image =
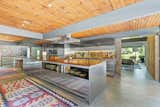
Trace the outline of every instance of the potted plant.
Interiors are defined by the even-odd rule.
[[[139,55],[139,58],[142,63],[144,63],[144,56],[143,55]]]

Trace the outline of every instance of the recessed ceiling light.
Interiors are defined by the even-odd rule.
[[[22,25],[23,26],[25,26],[24,22]]]
[[[138,21],[134,20],[132,21],[135,23]]]
[[[49,4],[46,6],[51,7],[52,7],[52,4]]]
[[[25,24],[31,24],[31,21],[25,20],[22,22]]]

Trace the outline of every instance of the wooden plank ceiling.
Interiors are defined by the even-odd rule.
[[[74,23],[80,21],[108,12],[124,7],[128,5],[133,4],[143,0],[0,0],[0,13],[1,15],[0,20],[0,24],[4,25],[11,26],[28,30],[41,33],[45,33]]]
[[[0,34],[0,41],[14,42],[18,42],[29,39],[29,38],[19,36],[11,35],[4,34]]]
[[[94,36],[106,34],[110,34],[114,33],[127,31],[131,30],[135,30],[144,28],[148,28],[158,26],[160,26],[160,14],[154,14],[156,15],[152,15],[136,19],[125,22],[120,23],[107,26],[100,27],[91,29],[85,31],[73,33],[72,36],[72,37],[77,38],[82,38]]]

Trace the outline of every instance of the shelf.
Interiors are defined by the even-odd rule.
[[[80,68],[74,67],[70,67],[70,69],[67,73],[67,74],[75,76],[81,78],[85,79],[89,79],[88,74],[89,76],[89,69]]]

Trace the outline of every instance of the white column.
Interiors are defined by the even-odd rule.
[[[27,50],[27,58],[30,58],[31,56],[31,47],[28,47]]]

